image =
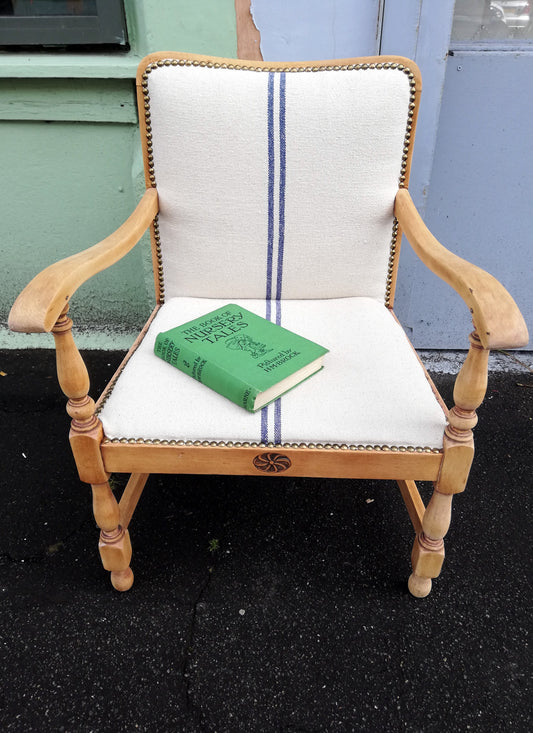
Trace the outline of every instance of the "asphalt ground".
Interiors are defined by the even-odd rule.
[[[40,732],[198,731],[229,732],[410,731],[420,733],[467,731],[529,733],[533,728],[531,677],[531,497],[533,485],[533,373],[515,363],[516,371],[492,374],[476,432],[477,452],[466,493],[456,497],[443,572],[427,599],[413,599],[406,590],[413,531],[395,483],[319,479],[151,476],[131,525],[135,582],[128,593],[114,592],[100,563],[89,489],[79,482],[67,441],[68,419],[55,377],[53,351],[0,351],[0,414],[2,420],[0,542],[0,731]],[[117,352],[85,352],[92,379],[92,394],[96,397],[122,357]],[[437,372],[433,377],[446,400],[451,405],[452,377]],[[113,477],[118,491],[125,477]],[[431,487],[421,487],[427,499]]]

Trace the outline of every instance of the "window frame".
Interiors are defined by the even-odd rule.
[[[126,50],[128,46],[127,28],[123,0],[96,0],[96,15],[0,16],[0,47],[21,47],[36,46],[46,47],[87,46],[113,46]]]

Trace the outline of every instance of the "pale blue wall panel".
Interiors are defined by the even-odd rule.
[[[533,55],[516,53],[456,52],[448,61],[443,100],[432,175],[425,217],[430,228],[443,243],[458,254],[488,270],[508,288],[524,314],[531,334],[533,330],[533,283],[531,257],[532,244],[531,211],[533,199],[533,98],[531,94],[531,80],[533,76]],[[417,266],[410,276],[413,280],[409,309],[400,315],[404,324],[412,329],[412,337],[416,346],[424,348],[456,348],[467,344],[465,337],[469,327],[469,315],[459,298],[435,278],[424,273],[425,268]]]
[[[261,34],[261,47],[263,58],[270,61],[285,61],[339,58],[363,55],[371,55],[379,53],[380,29],[380,0],[252,0],[251,8],[254,20]]]

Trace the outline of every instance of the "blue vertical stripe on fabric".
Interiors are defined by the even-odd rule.
[[[273,406],[274,412],[274,442],[279,444],[281,441],[281,398],[275,402]],[[276,323],[281,326],[282,315],[281,300],[276,300]]]
[[[285,128],[286,106],[286,73],[280,73],[280,92],[279,127],[279,165],[280,169],[279,192],[279,216],[278,239],[278,255],[277,276],[276,299],[277,301],[281,300],[283,272],[284,239],[285,231],[285,196],[286,174],[286,139]]]
[[[286,177],[286,73],[280,73],[280,93],[279,120],[279,214],[278,239],[278,250],[276,296],[276,323],[281,326],[282,316],[281,300],[283,277],[283,262],[285,238],[285,199]],[[281,398],[274,403],[274,442],[278,444],[282,442],[282,427]]]
[[[269,442],[268,439],[268,406],[264,406],[261,411],[261,442],[265,444]]]
[[[275,74],[269,71],[268,82],[268,96],[267,127],[268,151],[268,223],[267,246],[267,267],[266,290],[267,317],[270,321],[270,301],[272,297],[273,262],[274,240],[274,169],[275,161],[274,138],[274,88]]]
[[[282,441],[282,436],[281,427],[282,423],[281,418],[281,398],[274,403],[274,442],[279,445]]]
[[[282,315],[281,300],[276,300],[276,305],[275,303],[276,308],[275,321],[277,325],[281,325]]]
[[[267,239],[266,296],[266,317],[269,321],[273,320],[281,326],[282,312],[281,302],[283,279],[283,263],[285,239],[285,200],[286,178],[286,74],[269,72],[268,81],[267,108],[268,181],[268,216]],[[281,443],[281,400],[278,399],[270,408],[266,405],[261,412],[261,442],[269,443],[269,415],[273,414],[274,443]],[[276,136],[274,113],[276,91],[275,88],[276,76],[279,80],[279,129]],[[276,162],[279,169],[279,178],[277,190],[278,198],[276,203]],[[272,302],[275,298],[275,314],[272,313]],[[275,225],[276,213],[278,218],[278,227],[275,233]],[[277,252],[277,262],[274,266],[274,256]],[[275,277],[275,294],[273,291]]]
[[[271,321],[271,308],[273,273],[274,237],[274,173],[275,169],[274,126],[274,90],[275,74],[269,71],[268,80],[267,105],[267,138],[268,172],[267,188],[268,196],[267,254],[266,283],[266,319]],[[268,443],[268,405],[261,409],[261,443]]]

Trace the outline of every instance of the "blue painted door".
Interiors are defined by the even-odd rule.
[[[449,52],[432,169],[424,218],[436,236],[452,250],[488,270],[506,286],[517,302],[533,335],[533,282],[531,262],[528,255],[532,245],[531,210],[533,198],[533,3],[519,0],[457,0]],[[415,283],[402,321],[412,329],[412,339],[416,346],[436,348],[466,348],[465,335],[469,326],[469,316],[459,299],[435,278],[428,277],[418,265],[411,275]]]

